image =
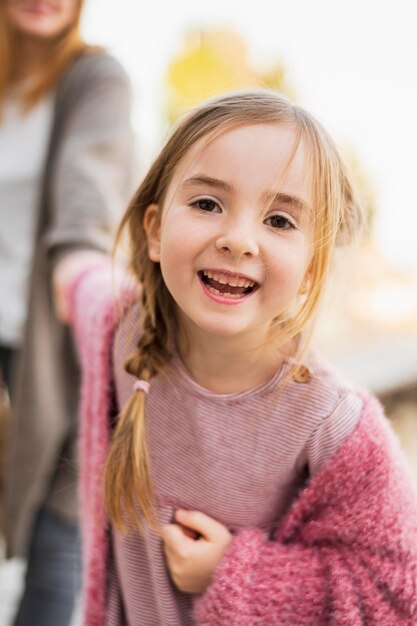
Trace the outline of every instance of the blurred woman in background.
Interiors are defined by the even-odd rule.
[[[9,460],[6,481],[6,536],[8,556],[25,556],[28,560],[24,592],[14,626],[65,626],[69,623],[80,584],[76,445],[78,390],[77,360],[69,330],[56,318],[52,283],[55,263],[66,255],[87,251],[108,250],[111,245],[113,229],[130,194],[133,150],[130,122],[130,88],[126,75],[117,62],[101,49],[86,45],[78,33],[82,0],[0,0],[0,368],[10,392],[13,416],[8,451]]]

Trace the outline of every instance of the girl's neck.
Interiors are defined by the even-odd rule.
[[[191,376],[198,384],[209,390],[219,393],[230,393],[244,391],[258,386],[270,380],[282,365],[286,355],[279,351],[270,339],[263,342],[251,342],[249,338],[227,338],[208,336],[203,338],[197,334],[187,332],[187,340],[184,344],[190,347],[184,351],[179,350],[184,364]]]

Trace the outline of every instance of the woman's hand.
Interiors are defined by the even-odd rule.
[[[68,290],[72,283],[83,270],[101,264],[109,256],[101,252],[89,249],[80,249],[67,254],[56,263],[52,276],[52,287],[56,317],[64,323],[69,323],[69,313]]]
[[[198,511],[191,511],[177,510],[175,516],[176,523],[162,526],[162,537],[168,566],[173,582],[181,591],[195,594],[204,592],[211,582],[215,569],[222,558],[232,538],[231,534],[226,527],[212,518]]]

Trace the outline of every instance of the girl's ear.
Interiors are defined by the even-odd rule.
[[[160,235],[161,227],[160,222],[159,207],[155,204],[151,204],[146,209],[143,221],[143,225],[147,239],[148,250],[149,259],[155,262],[160,262]]]

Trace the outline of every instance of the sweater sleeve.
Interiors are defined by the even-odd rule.
[[[258,529],[247,529],[236,535],[216,572],[211,586],[196,602],[195,613],[199,626],[286,626],[290,624],[308,626],[339,624],[346,626],[410,626],[417,621],[417,513],[416,500],[400,450],[375,400],[366,400],[359,424],[336,454],[312,480],[296,501],[272,538],[268,541]]]
[[[102,626],[105,622],[108,536],[108,521],[104,507],[101,487],[103,469],[110,439],[111,395],[112,386],[111,353],[113,337],[118,321],[137,296],[137,288],[122,267],[113,267],[109,258],[100,265],[88,267],[74,276],[72,282],[67,285],[70,319],[78,350],[82,372],[80,419],[80,451],[81,463],[80,474],[81,526],[83,543],[84,597],[84,624],[91,626]]]
[[[132,191],[133,155],[133,135],[130,123],[131,91],[129,82],[120,65],[109,54],[87,54],[78,60],[57,95],[57,112],[58,120],[54,134],[54,161],[51,173],[50,194],[51,218],[45,237],[45,244],[49,254],[54,260],[67,249],[89,248],[107,251],[111,249],[115,230]]]

